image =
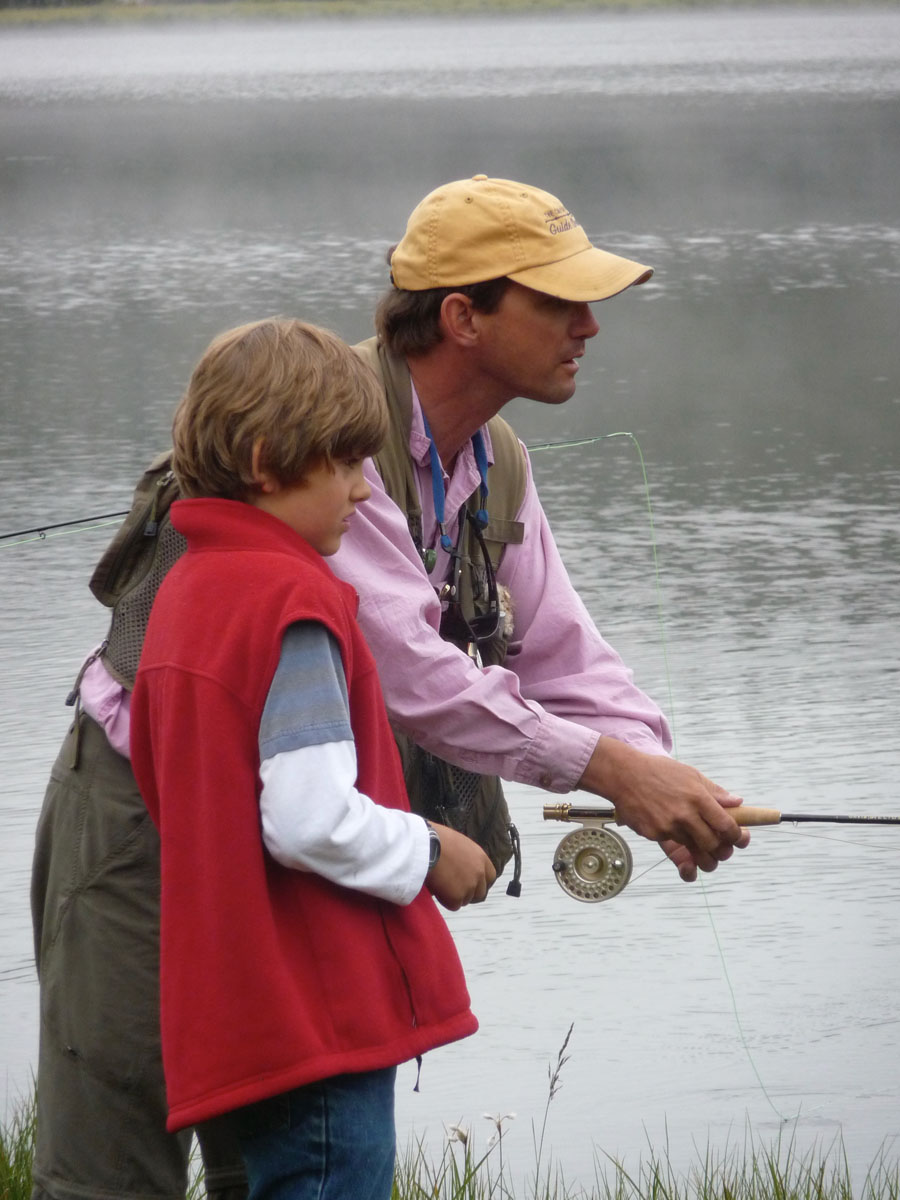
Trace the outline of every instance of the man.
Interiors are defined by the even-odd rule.
[[[599,327],[589,305],[649,279],[650,269],[593,247],[573,215],[554,197],[528,185],[480,176],[441,187],[420,202],[391,258],[392,287],[378,309],[379,339],[358,348],[382,379],[395,424],[386,449],[366,469],[373,497],[359,508],[332,567],[360,593],[360,623],[377,659],[386,701],[401,746],[412,804],[433,800],[439,819],[477,837],[500,869],[516,847],[495,775],[561,793],[581,788],[614,802],[620,822],[662,844],[686,882],[715,867],[748,840],[727,810],[740,801],[692,768],[669,759],[666,722],[596,630],[568,580],[540,506],[524,453],[498,412],[516,395],[554,406],[572,397],[580,358]],[[42,991],[35,1199],[177,1197],[184,1191],[186,1145],[165,1134],[165,1100],[159,1056],[157,998],[158,844],[128,764],[128,702],[145,620],[157,582],[182,549],[163,513],[172,482],[165,461],[145,478],[134,513],[94,574],[94,593],[114,609],[109,641],[85,666],[77,688],[81,708],[55,766],[38,829],[31,899]],[[244,1193],[236,1154],[216,1127],[200,1130],[209,1196],[238,1200]]]
[[[495,578],[510,594],[515,628],[507,650],[508,671],[487,671],[438,636],[441,607],[430,580],[444,580],[449,554],[442,547],[433,497],[444,494],[444,540],[454,546],[461,506],[480,486],[473,437],[515,396],[554,406],[571,398],[584,345],[600,328],[589,306],[649,279],[651,269],[593,247],[573,215],[552,195],[516,182],[479,176],[436,189],[416,207],[390,261],[393,287],[377,311],[380,353],[365,348],[389,387],[398,359],[405,360],[413,393],[409,447],[422,512],[423,548],[414,548],[397,507],[386,498],[383,480],[372,468],[373,495],[333,562],[334,569],[357,587],[361,597],[360,619],[378,660],[394,723],[434,753],[469,768],[560,792],[580,788],[613,801],[620,820],[645,837],[661,840],[686,881],[709,869],[748,841],[725,809],[737,800],[692,769],[661,754],[669,745],[665,723],[655,706],[632,685],[626,668],[597,632],[568,582],[529,476],[518,518],[523,534],[504,548]],[[429,577],[421,551],[431,550],[436,558]]]

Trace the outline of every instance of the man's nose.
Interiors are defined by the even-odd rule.
[[[589,303],[575,303],[570,332],[572,336],[587,339],[594,337],[599,331],[599,325]]]

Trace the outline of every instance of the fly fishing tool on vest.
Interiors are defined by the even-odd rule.
[[[623,837],[608,825],[617,822],[615,809],[566,804],[544,805],[543,819],[577,823],[582,827],[564,836],[555,852],[552,868],[561,887],[567,894],[580,901],[591,903],[612,899],[623,890],[631,878],[633,861],[629,846]],[[727,810],[740,826],[747,827],[778,825],[782,823],[826,823],[882,825],[900,825],[900,816],[846,815],[783,813],[776,809],[741,805]]]

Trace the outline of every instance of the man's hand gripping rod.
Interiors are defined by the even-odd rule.
[[[553,862],[553,870],[562,889],[576,899],[587,902],[598,902],[612,898],[624,889],[631,876],[632,858],[630,849],[621,835],[605,826],[617,822],[615,809],[565,804],[543,806],[543,819],[580,823],[583,827],[567,835],[558,845]],[[739,826],[748,827],[803,822],[887,825],[900,825],[900,817],[859,815],[787,814],[775,809],[741,805],[727,810]]]

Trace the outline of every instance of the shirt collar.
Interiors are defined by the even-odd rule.
[[[430,441],[425,432],[422,408],[412,379],[410,379],[412,403],[412,415],[409,444],[413,461],[420,467],[430,468]],[[455,461],[451,479],[455,477],[464,468],[467,475],[473,473],[478,474],[471,439],[460,451]],[[493,465],[494,460],[489,430],[485,424],[481,429],[489,465]],[[448,478],[446,468],[443,475]]]

